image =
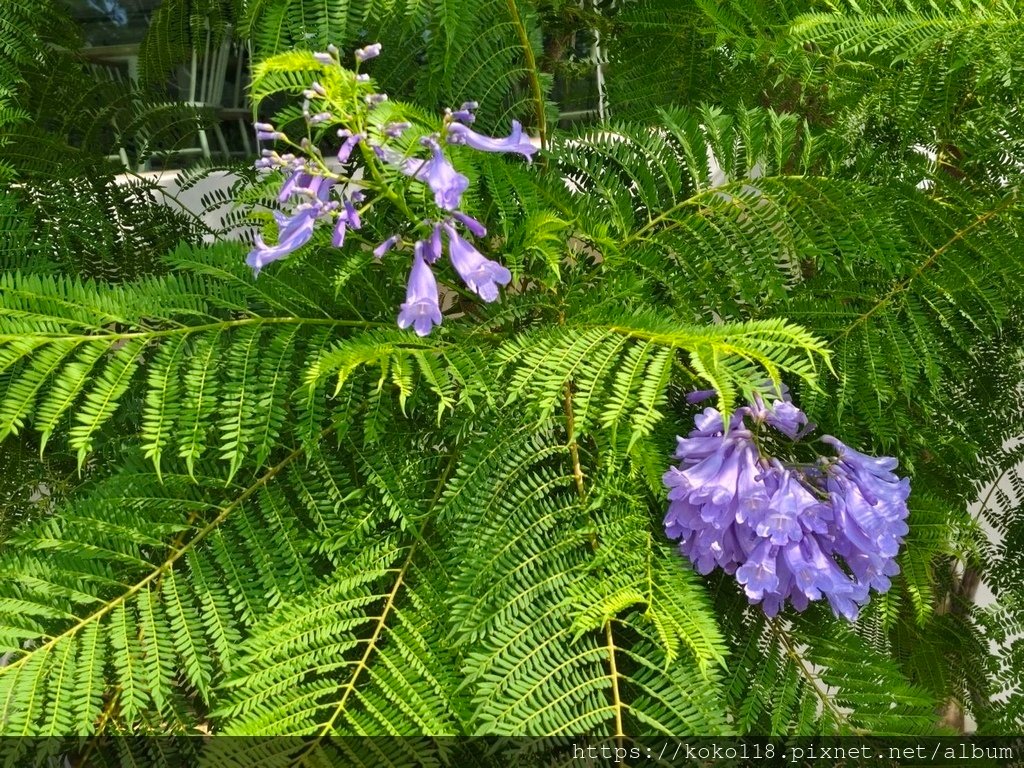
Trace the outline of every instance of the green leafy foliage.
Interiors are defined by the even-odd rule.
[[[456,165],[472,181],[465,208],[489,227],[476,245],[514,274],[497,303],[466,296],[451,264],[437,262],[446,320],[427,338],[394,327],[409,261],[402,249],[375,260],[369,250],[408,223],[373,209],[337,250],[326,232],[253,279],[242,244],[159,202],[158,188],[142,180],[118,185],[90,148],[58,157],[77,137],[32,76],[49,65],[56,94],[84,76],[69,50],[44,52],[0,18],[0,173],[19,180],[0,197],[0,466],[6,481],[0,503],[0,725],[3,735],[71,735],[112,763],[238,765],[417,764],[419,747],[438,736],[587,735],[591,743],[624,743],[650,735],[928,734],[943,731],[966,711],[987,734],[1021,729],[1023,485],[1020,475],[1022,258],[1018,108],[1012,100],[1020,14],[1015,4],[909,3],[897,14],[880,4],[622,2],[611,7],[517,0],[441,2],[171,2],[162,5],[144,48],[143,65],[154,84],[206,34],[231,29],[256,51],[251,96],[259,105],[304,90],[315,73],[339,102],[357,94],[354,77],[326,72],[309,51],[382,39],[388,54],[366,66],[395,98],[374,111],[375,127],[407,115],[429,126],[436,109],[478,99],[481,129],[499,133],[518,118],[547,146],[533,163],[454,150]],[[912,480],[910,528],[891,591],[874,598],[857,624],[840,623],[819,606],[767,619],[728,574],[698,575],[664,537],[662,472],[695,413],[685,394],[711,387],[725,412],[784,382],[821,428],[866,451],[894,454]],[[564,42],[584,22],[598,26],[607,59],[609,120],[559,133],[548,93]],[[113,733],[265,735],[244,755],[188,745],[156,754],[102,741]],[[263,224],[277,178],[246,174],[202,203],[209,210],[240,203],[229,221]],[[105,99],[101,85],[79,96],[97,125],[140,126],[148,119],[130,91]],[[403,735],[373,754],[333,736]],[[979,580],[995,595],[986,609],[973,602]],[[82,127],[103,154],[108,129]]]

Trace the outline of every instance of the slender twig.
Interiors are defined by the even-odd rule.
[[[536,59],[530,42],[528,33],[522,20],[516,0],[507,0],[508,11],[519,38],[523,50],[530,81],[536,117],[538,134],[541,144],[541,149],[546,150],[548,145],[545,106]]]
[[[229,515],[252,496],[267,485],[283,470],[305,452],[305,448],[300,446],[266,472],[228,505],[222,509],[218,515],[179,548],[172,552],[160,565],[118,597],[105,603],[101,607],[49,641],[0,669],[0,677],[20,667],[37,653],[48,651],[63,639],[74,635],[92,622],[97,621],[156,581],[178,561],[220,526]]]
[[[954,233],[952,237],[939,247],[926,259],[904,280],[894,286],[867,311],[859,316],[838,335],[842,337],[848,336],[855,328],[865,322],[877,312],[888,304],[897,296],[906,290],[923,272],[929,268],[949,249],[968,234],[986,223],[1011,205],[1016,199],[1016,194],[1010,194],[997,206],[975,218],[970,224]]]

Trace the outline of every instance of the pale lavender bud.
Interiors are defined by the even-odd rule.
[[[336,62],[335,58],[330,53],[324,52],[315,52],[313,55],[314,59],[319,63],[323,65],[328,66],[335,64]]]
[[[338,56],[339,50],[337,46],[333,44],[328,44],[327,49],[328,53],[329,53],[333,56]]]
[[[310,89],[320,97],[326,97],[327,93],[324,87],[317,81],[313,81],[310,86]]]
[[[405,130],[411,127],[411,124],[407,122],[397,122],[395,123],[390,123],[386,125],[384,131],[387,136],[391,138],[399,138]]]
[[[273,141],[282,140],[286,138],[284,133],[273,131],[257,131],[257,141]]]
[[[339,163],[347,163],[352,152],[356,146],[363,137],[359,134],[356,134],[348,136],[340,148],[337,157]]]
[[[375,258],[380,259],[400,241],[400,235],[393,235],[382,242],[372,251]]]
[[[254,127],[257,131],[268,132],[273,132],[276,130],[272,124],[264,122],[254,122]]]
[[[464,225],[475,237],[482,237],[486,236],[487,232],[486,228],[477,220],[461,212],[456,211],[452,214],[454,218]]]
[[[307,119],[310,125],[315,125],[332,120],[334,116],[328,112],[323,112],[313,115]]]
[[[357,74],[356,79],[357,82],[370,82],[370,75],[363,73],[359,73],[361,74]]]
[[[388,94],[380,93],[366,95],[365,100],[370,107],[376,106],[388,100]]]
[[[375,43],[355,51],[355,57],[358,62],[363,62],[376,57],[380,54],[382,47],[381,43]]]

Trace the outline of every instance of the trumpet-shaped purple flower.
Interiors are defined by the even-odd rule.
[[[439,304],[438,287],[435,279],[423,256],[423,240],[416,243],[413,263],[407,287],[406,301],[401,305],[401,310],[398,316],[398,326],[403,329],[412,326],[418,336],[429,335],[434,325],[439,325],[442,319]]]
[[[468,187],[469,182],[466,177],[456,171],[448,158],[444,155],[436,141],[427,138],[422,141],[431,151],[431,159],[420,161],[412,175],[427,184],[434,194],[435,204],[440,208],[451,211],[457,209],[461,201],[461,196]]]
[[[479,151],[492,152],[510,152],[522,154],[529,162],[537,149],[523,133],[521,124],[513,119],[512,124],[512,131],[509,136],[501,139],[485,136],[474,131],[460,122],[451,122],[447,127],[447,139],[450,143],[467,145]]]
[[[345,139],[338,151],[337,158],[339,163],[348,163],[352,152],[356,146],[364,137],[360,134],[352,134],[348,131],[339,131],[339,137],[344,137]]]
[[[483,256],[470,243],[459,236],[454,227],[446,223],[445,228],[448,236],[449,250],[449,258],[456,271],[470,290],[475,291],[485,302],[492,302],[498,298],[498,285],[507,285],[511,280],[511,272],[502,265]]]
[[[261,235],[257,234],[255,240],[256,247],[247,254],[246,263],[253,269],[254,277],[268,264],[286,257],[311,239],[317,215],[315,209],[308,208],[298,212],[290,218],[274,212],[279,226],[278,244],[271,246],[266,244]]]
[[[345,199],[342,210],[338,215],[332,239],[332,245],[339,248],[343,246],[347,228],[355,229],[359,229],[361,225],[360,217],[358,212],[350,199]]]
[[[679,438],[676,456],[681,465],[669,469],[662,478],[668,490],[669,507],[665,520],[666,533],[703,575],[718,567],[736,576],[751,603],[759,603],[768,615],[776,615],[787,602],[801,612],[813,601],[827,599],[835,614],[854,621],[872,589],[884,593],[891,585],[889,578],[900,571],[894,559],[908,530],[906,523],[909,481],[895,476],[896,459],[867,456],[826,435],[821,441],[834,448],[838,456],[821,458],[818,466],[788,465],[761,455],[753,432],[765,425],[791,440],[798,440],[814,427],[783,391],[781,397],[767,406],[759,397],[748,407],[737,409],[727,429],[718,410],[709,408],[695,418],[695,428],[687,438]],[[694,393],[693,401],[704,399],[711,393]]]

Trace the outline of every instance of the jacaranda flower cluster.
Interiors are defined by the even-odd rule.
[[[439,289],[432,268],[447,248],[448,261],[469,290],[488,303],[498,299],[499,287],[511,282],[510,270],[481,254],[471,239],[486,237],[486,227],[460,209],[470,180],[456,170],[445,150],[451,145],[464,145],[482,152],[518,153],[529,161],[536,150],[515,120],[508,138],[494,138],[477,133],[469,127],[475,120],[476,102],[466,102],[457,111],[447,110],[439,133],[426,135],[411,143],[402,139],[413,124],[395,121],[383,124],[367,117],[388,100],[386,94],[376,93],[368,76],[358,72],[359,65],[381,54],[380,43],[356,50],[354,71],[342,69],[336,47],[312,55],[334,81],[342,82],[358,98],[339,100],[321,82],[312,82],[304,94],[303,115],[309,133],[341,123],[336,163],[327,161],[309,136],[297,144],[269,123],[256,123],[257,140],[290,144],[299,152],[264,151],[258,167],[282,170],[288,175],[277,198],[291,213],[274,212],[279,231],[277,244],[269,245],[259,235],[246,261],[256,275],[268,264],[287,256],[312,239],[316,223],[322,220],[333,223],[333,246],[343,247],[347,230],[360,230],[363,213],[383,199],[392,202],[407,216],[412,257],[406,293],[396,322],[423,337],[442,321]],[[407,201],[387,180],[396,175],[427,186],[435,208],[422,216],[413,213]],[[407,234],[395,233],[372,250],[377,259],[407,244]],[[344,115],[336,115],[331,108],[343,102]]]
[[[760,603],[768,616],[776,615],[787,601],[799,611],[824,596],[836,615],[855,621],[872,588],[881,594],[891,587],[890,578],[899,572],[895,559],[907,530],[909,480],[895,475],[896,458],[866,456],[828,435],[816,441],[832,450],[809,462],[784,461],[767,454],[769,444],[793,447],[815,428],[785,394],[768,403],[758,398],[749,406],[736,410],[726,428],[721,412],[709,407],[695,418],[695,429],[685,438],[678,438],[678,464],[663,475],[670,503],[665,520],[666,533],[703,575],[718,567],[737,578],[752,605]],[[690,402],[696,402],[712,393],[694,393]]]

